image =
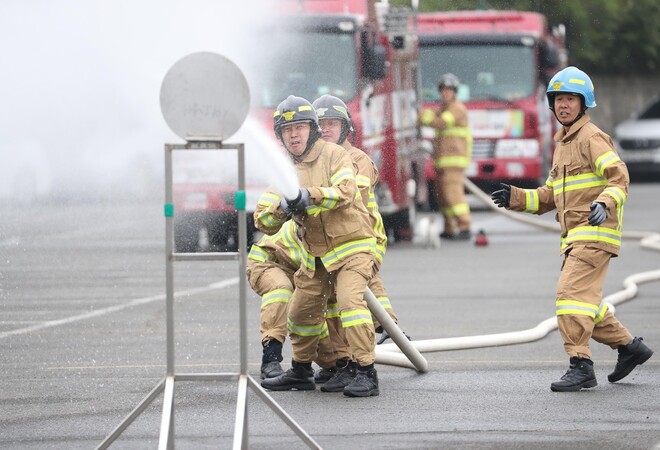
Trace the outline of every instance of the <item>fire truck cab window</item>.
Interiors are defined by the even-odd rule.
[[[522,45],[453,45],[441,46],[422,46],[420,60],[430,63],[421,64],[423,95],[423,102],[439,101],[440,97],[437,86],[438,79],[441,74],[450,72],[456,75],[469,93],[471,100],[488,99],[511,101],[528,97],[533,94],[535,85],[534,70],[529,69],[535,65],[535,57],[533,48]]]
[[[334,95],[347,102],[353,99],[357,92],[358,67],[354,33],[342,33],[306,32],[305,34],[283,33],[277,35],[276,42],[286,42],[287,46],[265,47],[269,51],[260,59],[262,66],[257,72],[261,78],[256,81],[255,101],[259,102],[258,107],[275,108],[280,101],[291,94],[312,100],[324,94]]]

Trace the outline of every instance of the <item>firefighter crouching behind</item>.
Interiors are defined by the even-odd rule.
[[[576,391],[597,386],[589,344],[590,338],[618,350],[618,359],[613,372],[608,375],[608,381],[615,382],[623,379],[637,366],[648,360],[654,352],[643,343],[641,337],[633,337],[601,300],[603,283],[610,259],[619,254],[624,204],[628,195],[629,175],[625,164],[617,155],[610,137],[592,123],[586,110],[596,106],[593,84],[587,74],[573,66],[561,70],[550,80],[547,90],[549,105],[556,118],[563,126],[554,137],[557,144],[550,173],[545,185],[535,189],[524,189],[503,184],[501,189],[492,194],[493,200],[499,207],[541,215],[556,208],[561,230],[561,253],[564,257],[556,293],[556,310],[558,326],[571,367],[560,380],[551,384],[551,391]]]
[[[433,142],[433,160],[436,173],[435,180],[435,190],[437,202],[444,219],[444,230],[439,236],[446,239],[469,240],[471,236],[471,218],[469,205],[466,199],[464,184],[465,171],[469,166],[471,159],[472,136],[469,127],[467,109],[456,97],[459,85],[459,80],[455,75],[448,73],[441,77],[438,86],[442,99],[442,105],[438,110],[424,109],[419,116],[419,125],[435,128],[435,136]]]
[[[369,213],[370,223],[376,237],[376,256],[381,265],[385,253],[387,240],[382,219],[378,209],[374,192],[375,186],[378,180],[378,171],[372,159],[363,151],[351,145],[347,138],[353,130],[352,122],[347,107],[343,101],[337,97],[326,94],[316,99],[312,104],[317,114],[323,140],[340,145],[347,151],[357,169],[356,182],[363,204]],[[336,373],[321,389],[330,392],[338,390],[350,382],[356,373],[355,362],[339,359],[336,364],[337,368]],[[367,285],[395,323],[399,320],[394,312],[380,275],[377,272]],[[340,319],[329,314],[327,319],[330,330],[330,337],[337,347],[342,343],[338,341],[343,338],[340,322],[338,327],[334,323]],[[375,332],[383,334],[379,343],[383,341],[388,337],[387,333],[373,316]],[[329,303],[328,308],[329,312],[334,310],[333,305]],[[333,329],[338,329],[340,333],[334,333]]]
[[[274,378],[284,373],[280,363],[283,359],[282,349],[287,333],[287,308],[294,289],[293,276],[302,264],[312,268],[314,259],[304,250],[297,236],[297,224],[292,220],[287,220],[275,235],[265,235],[256,243],[251,246],[247,261],[246,274],[251,287],[261,297],[260,318],[260,332],[263,351],[261,369],[261,379]],[[334,367],[336,358],[333,344],[328,337],[321,337],[319,344],[319,355],[317,361],[322,367]]]
[[[292,367],[279,377],[263,379],[262,387],[273,390],[314,390],[315,384],[312,363],[316,358],[319,338],[328,332],[325,317],[326,302],[334,289],[340,310],[340,318],[351,350],[358,364],[356,377],[343,389],[344,395],[362,397],[379,395],[377,372],[374,366],[375,356],[375,334],[371,315],[364,299],[364,293],[368,282],[377,271],[379,264],[376,254],[376,238],[369,223],[369,214],[361,201],[351,158],[342,147],[322,140],[317,116],[310,102],[300,97],[290,96],[278,106],[274,116],[274,130],[294,160],[301,188],[296,199],[285,199],[273,192],[265,192],[258,202],[254,217],[256,227],[267,234],[274,234],[291,215],[299,225],[301,241],[307,252],[315,258],[313,267],[303,265],[294,275],[295,288],[288,308],[288,328],[293,352]]]

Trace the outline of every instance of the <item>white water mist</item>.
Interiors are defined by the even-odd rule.
[[[247,134],[246,145],[246,153],[252,153],[250,159],[254,159],[255,153],[259,161],[258,167],[259,172],[268,180],[266,181],[279,190],[286,198],[291,199],[295,198],[298,194],[299,188],[299,182],[296,170],[292,161],[285,155],[285,151],[279,142],[275,138],[274,134],[267,133],[263,126],[252,117],[248,116],[243,126],[243,131]]]

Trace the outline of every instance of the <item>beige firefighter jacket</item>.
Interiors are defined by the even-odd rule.
[[[351,157],[342,147],[319,139],[301,161],[296,162],[296,168],[301,188],[307,189],[310,194],[310,204],[303,215],[296,216],[295,220],[300,224],[300,239],[307,252],[314,257],[319,257],[327,270],[331,271],[340,266],[343,260],[357,253],[367,252],[375,256],[376,238],[369,222],[369,215],[362,201],[356,183],[355,169]],[[281,196],[274,192],[266,192],[260,197],[254,215],[255,226],[267,234],[274,234],[288,218],[280,206]]]
[[[556,218],[561,228],[561,253],[568,251],[573,245],[584,244],[610,252],[614,256],[618,255],[620,249],[623,208],[628,194],[629,176],[625,163],[620,159],[614,148],[611,138],[590,122],[590,117],[586,114],[569,128],[564,127],[557,132],[554,138],[557,143],[553,158],[552,168],[545,185],[535,189],[524,189],[512,187],[509,209],[537,214],[542,214],[557,208]],[[606,205],[607,219],[599,226],[591,226],[588,222],[591,202],[600,202]]]
[[[363,151],[355,147],[349,141],[345,141],[340,145],[345,148],[351,157],[357,169],[356,181],[363,202],[369,213],[370,223],[377,239],[377,256],[380,262],[382,262],[386,249],[387,239],[382,218],[378,208],[375,195],[375,187],[379,178],[379,173],[372,159]]]
[[[292,220],[287,220],[281,227],[278,232],[273,235],[264,234],[260,240],[251,246],[248,256],[248,266],[251,261],[262,262],[267,262],[279,267],[284,271],[292,276],[302,264],[309,266],[313,266],[313,259],[304,248],[297,235],[297,224]]]
[[[420,117],[420,125],[432,127],[436,130],[433,142],[433,161],[436,169],[450,167],[468,168],[471,160],[472,137],[468,122],[468,110],[462,102],[456,100],[442,106],[436,110],[427,109],[423,111]]]

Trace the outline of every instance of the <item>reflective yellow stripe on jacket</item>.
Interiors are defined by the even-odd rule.
[[[375,220],[374,227],[374,231],[377,238],[376,245],[376,256],[382,264],[386,250],[387,238],[382,217],[378,209],[378,205],[374,194],[372,190],[369,190],[369,196],[368,207],[370,214]]]
[[[321,187],[320,189],[323,194],[323,198],[318,205],[311,205],[306,208],[307,214],[317,215],[321,212],[330,210],[335,208],[339,199],[339,194],[334,187]],[[344,168],[330,177],[330,183],[333,185],[340,183],[346,179],[355,179],[355,174],[351,168]],[[360,200],[359,191],[356,195],[356,200]]]
[[[567,192],[575,190],[584,189],[600,186],[606,186],[608,183],[607,179],[592,172],[557,179],[552,181],[553,194],[558,195],[563,192]]]
[[[423,125],[427,125],[427,126],[431,123],[432,123],[435,118],[435,113],[433,110],[429,109],[425,109],[422,113],[422,114],[420,119]]]
[[[377,299],[383,308],[386,309],[392,310],[392,306],[389,297],[385,296],[379,296],[381,297],[377,297]]]
[[[265,262],[269,260],[269,253],[264,250],[256,244],[253,244],[250,249],[250,251],[248,255],[248,259],[250,259],[261,262]]]
[[[375,237],[349,242],[333,249],[320,258],[325,267],[329,267],[331,265],[356,253],[368,252],[375,253],[376,245],[376,238]]]
[[[537,189],[525,189],[525,207],[524,212],[532,213],[536,213],[539,209],[539,197]]]
[[[300,245],[295,235],[296,223],[292,221],[287,226],[282,228],[278,234],[282,233],[281,237],[283,242],[288,249],[291,259],[299,265],[305,265],[306,268],[313,271],[315,266],[314,261],[314,257],[308,253],[304,247]]]
[[[565,249],[571,243],[582,241],[597,241],[611,244],[620,247],[622,234],[620,230],[616,230],[595,226],[580,226],[572,229],[568,231],[567,236],[561,239],[561,250]]]
[[[612,151],[609,151],[597,158],[594,164],[595,164],[596,168],[596,172],[599,176],[603,176],[605,169],[616,162],[620,161],[620,159],[616,153]]]
[[[258,201],[258,204],[264,207],[264,209],[262,213],[258,215],[257,220],[258,220],[267,227],[273,227],[279,225],[281,225],[284,221],[275,217],[273,214],[269,213],[267,209],[275,203],[278,203],[282,200],[279,196],[269,192],[264,192]]]

